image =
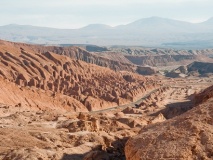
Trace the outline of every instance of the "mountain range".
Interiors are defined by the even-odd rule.
[[[103,24],[91,24],[82,28],[76,29],[59,29],[26,25],[21,25],[13,24],[2,26],[0,26],[0,39],[18,42],[22,42],[38,44],[89,44],[105,46],[117,45],[136,46],[154,47],[173,48],[213,48],[213,18],[201,23],[193,23],[158,17],[151,17],[142,19],[136,21],[125,25],[121,25],[113,27]]]

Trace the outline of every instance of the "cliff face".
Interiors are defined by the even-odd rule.
[[[186,77],[186,75],[189,76],[191,75],[196,76],[207,76],[213,74],[213,63],[203,62],[194,62],[186,66],[181,66],[174,70],[171,70],[173,71],[167,73],[166,76],[176,78],[176,77],[180,77],[181,74],[185,74]]]
[[[110,59],[107,57],[103,57],[97,54],[91,53],[84,50],[80,48],[72,47],[74,48],[64,48],[61,50],[52,50],[52,52],[62,55],[65,55],[71,58],[84,61],[88,63],[94,64],[105,67],[109,68],[116,71],[120,71],[124,70],[126,71],[135,72],[135,66],[126,62],[127,61],[121,60],[116,60]]]
[[[192,72],[195,71],[199,73],[199,74],[212,73],[213,73],[213,63],[198,62],[193,62],[193,63],[188,65],[187,68],[188,68],[188,72]]]
[[[207,101],[211,98],[213,97],[213,86],[206,88],[204,91],[196,95],[195,96],[195,102],[197,105],[203,103]]]
[[[126,58],[134,64],[139,65],[146,66],[144,65],[155,66],[162,66],[179,65],[188,64],[193,62],[193,61],[197,60],[210,59],[204,56],[198,55],[158,55],[152,56],[148,55],[150,56],[125,56]]]
[[[136,47],[122,48],[116,47],[112,47],[111,49],[118,52],[121,52],[127,55],[143,56],[147,55],[151,56],[156,55],[204,55],[210,57],[212,57],[213,53],[213,49],[209,49],[195,50],[184,50],[178,49],[180,50],[175,49],[157,48],[150,48]]]
[[[150,67],[146,67],[138,66],[136,72],[137,70],[137,73],[144,75],[151,75],[156,73],[158,72],[154,69]]]
[[[213,136],[212,138],[213,130],[213,93],[212,86],[196,96],[198,106],[197,106],[185,113],[180,116],[174,118],[165,122],[143,127],[139,135],[129,139],[125,147],[125,154],[127,160],[138,160],[151,159],[155,160],[162,159],[184,159],[188,160],[195,159],[212,159],[213,157],[212,146],[213,148]]]
[[[63,107],[78,111],[85,106],[85,110],[92,110],[103,109],[107,107],[111,107],[130,102],[134,99],[144,94],[146,90],[155,87],[155,81],[129,72],[116,72],[108,68],[100,67],[94,64],[90,64],[61,55],[53,53],[54,47],[35,46],[31,45],[15,43],[5,42],[2,41],[0,45],[0,76],[5,80],[10,81],[7,83],[14,83],[20,87],[27,88],[33,88],[45,93],[50,92],[49,96],[51,100],[56,96],[57,97],[65,96],[64,102],[62,104],[62,97],[60,100],[60,106]],[[22,103],[29,106],[31,105],[35,107],[38,105],[38,101],[35,103],[32,102],[32,96],[27,100],[22,100],[18,98],[5,99],[1,98],[1,103],[13,104],[16,103]],[[7,97],[7,92],[2,91],[1,97]],[[78,52],[76,52],[75,56],[85,55]],[[76,106],[72,103],[72,99],[75,99]],[[75,54],[75,51],[69,52]],[[16,96],[14,92],[12,96]],[[43,106],[48,106],[48,103]],[[30,92],[34,92],[31,89]],[[27,95],[27,92],[23,95]],[[31,103],[27,103],[28,100]]]

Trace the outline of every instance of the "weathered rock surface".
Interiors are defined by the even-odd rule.
[[[161,159],[184,159],[188,160],[195,159],[209,159],[209,160],[213,158],[213,149],[212,151],[213,143],[213,136],[212,138],[213,130],[213,94],[213,87],[210,87],[203,92],[197,96],[199,105],[195,107],[187,112],[175,118],[162,123],[150,125],[142,128],[139,135],[129,139],[125,147],[125,154],[127,160],[139,160],[150,159],[154,160]]]
[[[146,67],[138,66],[136,71],[138,71],[136,72],[142,75],[152,75],[157,73],[157,72],[154,68],[148,67]]]
[[[196,61],[186,66],[181,66],[176,69],[171,71],[167,73],[166,74],[167,77],[171,77],[175,78],[183,76],[209,76],[213,74],[213,63],[205,62],[198,62]]]
[[[92,53],[87,51],[82,48],[73,46],[71,47],[48,46],[37,45],[33,45],[17,43],[12,43],[11,41],[10,46],[10,47],[15,48],[21,48],[29,52],[34,53],[44,54],[47,52],[55,53],[59,55],[65,55],[73,59],[84,61],[88,63],[95,64],[99,66],[101,66],[109,68],[115,71],[120,71],[124,70],[125,71],[136,72],[135,70],[136,66],[134,65],[123,56],[121,56],[123,58],[118,58],[119,56],[114,56],[113,58],[113,53],[109,54],[112,56],[102,56],[99,54]],[[3,41],[2,40],[2,44],[4,44],[7,42]]]
[[[65,95],[61,93],[56,93],[48,90],[44,90],[36,88],[23,87],[15,84],[6,79],[6,80],[1,77],[0,78],[0,85],[1,83],[0,92],[1,97],[0,99],[0,103],[12,106],[16,106],[17,108],[22,107],[26,108],[33,110],[50,110],[71,111],[76,112],[83,111],[88,111],[86,107],[84,105],[74,98],[70,96]]]
[[[53,99],[57,100],[54,104],[58,103],[57,99],[59,98],[60,103],[59,107],[65,108],[69,108],[76,111],[80,109],[84,106],[87,111],[102,109],[107,107],[111,107],[131,102],[144,94],[147,90],[152,89],[157,86],[153,78],[148,78],[127,72],[117,72],[113,71],[108,68],[100,67],[96,65],[87,63],[77,60],[72,59],[66,56],[56,54],[47,50],[51,49],[54,51],[54,47],[35,46],[26,44],[16,43],[1,41],[0,48],[0,76],[4,79],[16,84],[25,91],[27,87],[33,95],[32,87],[38,93],[39,98],[39,92],[43,92],[44,97],[50,97],[47,99],[51,99],[52,103],[43,104],[43,106],[53,105]],[[24,98],[7,98],[8,92],[14,95],[12,87],[10,91],[2,92],[1,96],[3,97],[0,101],[2,103],[8,104],[21,103],[22,105],[41,106],[39,102],[35,100],[28,99],[29,95],[27,94],[19,94]],[[125,78],[129,76],[132,79]],[[13,87],[17,88],[16,85]],[[22,91],[17,91],[18,93]],[[70,52],[70,54],[74,52]],[[74,101],[75,105],[73,105]],[[75,52],[80,53],[76,51]]]
[[[187,68],[189,73],[192,72],[196,71],[197,72],[201,75],[202,75],[206,74],[211,73],[213,74],[213,63],[201,62],[196,62],[198,61],[194,62],[188,65]]]

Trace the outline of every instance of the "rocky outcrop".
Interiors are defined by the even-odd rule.
[[[195,98],[195,104],[198,104],[196,105],[203,103],[207,101],[211,98],[213,97],[213,86],[211,86],[207,88],[202,92],[198,94],[196,94],[194,100]]]
[[[109,51],[106,47],[102,47],[94,45],[88,45],[84,48],[88,51],[91,52],[98,52]]]
[[[152,159],[154,160],[163,159],[212,159],[213,155],[212,149],[213,145],[213,139],[212,137],[213,131],[212,127],[213,123],[213,108],[212,101],[213,103],[212,86],[197,96],[200,99],[197,106],[185,113],[175,118],[162,123],[155,124],[147,126],[142,128],[139,135],[136,136],[129,139],[125,147],[125,154],[127,160],[137,160]]]
[[[142,75],[150,75],[155,74],[158,72],[156,70],[150,67],[146,67],[138,66],[136,71],[138,71],[136,72]]]
[[[213,63],[201,62],[196,62],[198,61],[194,62],[190,64],[187,66],[188,72],[193,72],[195,71],[202,75],[209,73],[213,73]]]
[[[53,92],[49,90],[45,90],[37,88],[34,86],[30,86],[33,88],[29,88],[29,86],[23,88],[23,84],[19,85],[17,85],[11,82],[7,79],[5,79],[0,76],[0,85],[1,83],[0,92],[1,96],[0,100],[0,104],[6,104],[10,106],[15,106],[18,108],[22,107],[28,110],[30,109],[33,110],[53,110],[68,111],[73,112],[88,111],[86,107],[80,102],[76,99],[70,96],[59,93]]]
[[[9,80],[10,82],[15,83],[19,86],[25,88],[29,87],[47,92],[52,92],[52,96],[58,96],[58,94],[73,98],[85,107],[88,111],[102,109],[119,105],[133,101],[136,98],[143,95],[146,90],[154,88],[156,86],[154,80],[150,78],[150,79],[128,72],[116,72],[108,68],[100,67],[96,65],[83,62],[79,60],[72,59],[63,55],[59,55],[60,47],[59,48],[39,46],[7,42],[3,42],[0,46],[0,76],[5,79]],[[71,102],[68,100],[63,105],[68,107]],[[56,49],[57,54],[53,53],[51,49]],[[87,53],[80,54],[80,51],[74,55],[84,55]],[[68,54],[75,54],[71,50]],[[127,77],[131,76],[131,82]],[[94,58],[95,62],[100,60]],[[20,103],[17,98],[17,103]]]
[[[176,69],[171,71],[167,73],[166,74],[167,77],[178,78],[176,77],[192,76],[209,76],[213,74],[213,63],[203,62],[194,62],[186,66],[181,66]]]

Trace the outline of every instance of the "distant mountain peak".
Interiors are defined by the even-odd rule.
[[[208,21],[213,21],[213,17],[212,17],[207,20]]]
[[[213,17],[210,18],[206,21],[203,23],[209,24],[213,24]]]
[[[110,29],[111,27],[111,26],[103,24],[90,24],[86,26],[80,29]]]
[[[152,17],[140,19],[127,25],[133,26],[148,25],[155,25],[168,24],[166,25],[171,24],[175,25],[178,24],[190,24],[189,22],[181,21],[167,18],[163,18],[156,16],[154,16]]]
[[[165,18],[156,16],[151,16],[153,17],[144,18],[142,19],[147,19],[156,20],[160,20],[167,19],[169,18]]]
[[[146,22],[159,21],[170,20],[168,19],[155,16],[152,17],[147,18],[143,18],[141,19],[134,21],[136,22],[132,22],[132,23],[141,22]]]
[[[8,24],[8,26],[17,26],[19,24],[11,23],[13,24]]]
[[[8,26],[34,26],[32,25],[25,25],[27,24],[22,25],[13,23],[11,24],[5,25]]]
[[[43,44],[85,44],[102,45],[106,46],[111,45],[130,45],[137,46],[135,45],[150,47],[158,47],[191,48],[213,48],[213,42],[212,38],[213,32],[213,18],[210,18],[209,20],[199,24],[166,18],[162,18],[157,16],[152,17],[140,19],[134,22],[125,25],[121,25],[113,27],[103,24],[91,24],[79,29],[60,29],[44,27],[40,27],[27,25],[9,24],[11,25],[0,26],[0,33],[1,39],[23,42]]]

